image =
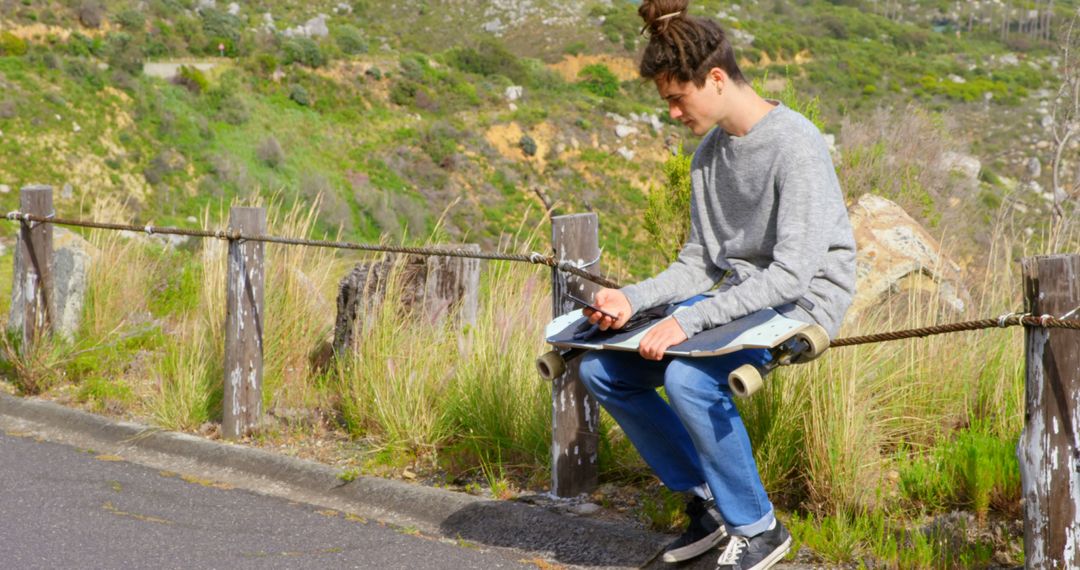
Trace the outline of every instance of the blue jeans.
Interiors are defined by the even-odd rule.
[[[580,377],[589,391],[618,423],[644,459],[667,487],[676,491],[686,491],[707,482],[731,534],[752,537],[768,529],[774,518],[773,508],[762,485],[753,456],[750,442],[728,385],[728,374],[739,366],[748,363],[764,364],[771,359],[768,350],[755,349],[714,357],[695,358],[667,357],[660,361],[646,360],[635,352],[591,351],[584,356],[580,366]],[[666,403],[655,390],[664,385],[670,404]],[[683,304],[691,304],[700,298],[694,298]]]

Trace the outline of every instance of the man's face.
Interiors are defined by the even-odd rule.
[[[715,88],[710,89],[710,81],[706,82],[705,86],[699,88],[692,82],[683,83],[673,79],[657,78],[656,83],[659,94],[668,104],[670,117],[681,122],[691,130],[695,135],[700,136],[706,134],[718,121],[717,113],[718,97]]]

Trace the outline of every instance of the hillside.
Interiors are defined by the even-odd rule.
[[[560,212],[594,210],[601,213],[605,251],[615,274],[645,275],[659,264],[638,222],[647,191],[663,182],[659,166],[680,143],[692,151],[695,142],[667,120],[651,86],[634,78],[635,55],[641,41],[634,3],[525,0],[418,2],[219,2],[200,0],[20,2],[0,1],[0,193],[0,207],[14,209],[18,186],[44,182],[58,187],[58,212],[182,225],[212,204],[257,194],[280,196],[287,204],[321,198],[320,230],[356,240],[426,239],[445,211],[438,239],[479,241],[492,248],[503,235],[540,224],[546,199]],[[1018,10],[1008,19],[974,3],[852,1],[844,2],[694,2],[694,13],[719,17],[730,29],[747,72],[777,92],[790,85],[803,101],[816,97],[823,124],[844,149],[843,126],[865,122],[875,109],[917,105],[949,120],[949,141],[981,158],[981,184],[957,197],[949,188],[846,188],[851,195],[870,190],[890,194],[933,226],[964,203],[986,221],[1005,196],[1019,201],[1035,225],[1045,218],[1048,167],[1033,174],[1032,158],[1046,166],[1049,150],[1042,121],[1055,83],[1055,42]],[[1075,0],[1053,4],[1059,26],[1078,6]],[[180,79],[166,80],[182,62],[194,65]]]

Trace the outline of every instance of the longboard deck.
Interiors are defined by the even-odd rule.
[[[772,309],[764,309],[717,327],[702,331],[682,343],[670,347],[664,354],[675,356],[696,357],[716,356],[753,348],[766,349],[776,347],[797,334],[808,325],[803,322],[781,316]],[[585,322],[586,318],[581,310],[576,310],[556,318],[546,327],[545,334],[548,343],[558,348],[578,348],[594,350],[610,350],[637,351],[640,341],[662,318],[649,325],[629,332],[621,331],[598,332],[589,339],[573,339],[578,327]],[[681,307],[674,312],[685,309]]]

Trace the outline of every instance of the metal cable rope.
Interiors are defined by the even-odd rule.
[[[7,219],[16,221],[113,230],[196,237],[283,244],[378,252],[522,262],[549,266],[609,288],[617,288],[619,284],[583,269],[596,262],[577,264],[566,260],[560,261],[551,256],[534,252],[530,254],[516,254],[481,252],[458,249],[445,249],[353,243],[259,235],[255,236],[243,234],[235,230],[222,230],[188,229],[169,227],[155,227],[148,224],[144,226],[69,219],[36,215],[14,211],[7,214]]]
[[[14,211],[7,214],[7,219],[24,223],[46,223],[69,226],[173,235],[320,247],[366,251],[521,262],[545,265],[566,272],[609,288],[619,288],[618,283],[583,270],[596,262],[589,262],[578,265],[567,261],[558,261],[552,256],[534,252],[530,254],[513,254],[469,251],[461,249],[445,249],[367,244],[258,235],[252,236],[235,231],[173,228],[169,227],[156,228],[148,224],[143,226],[68,219],[36,215]],[[941,334],[1023,325],[1036,327],[1080,330],[1080,320],[1055,318],[1049,315],[1035,316],[1024,314],[1009,314],[993,319],[984,319],[860,336],[834,339],[829,343],[832,348],[924,337]]]
[[[962,322],[861,336],[834,339],[830,343],[831,348],[923,337],[941,334],[996,328],[1003,328],[1020,325],[1045,328],[1058,328],[1080,330],[1080,320],[1074,319],[1060,319],[1047,315],[1039,316],[1011,314],[995,319],[986,319]]]

